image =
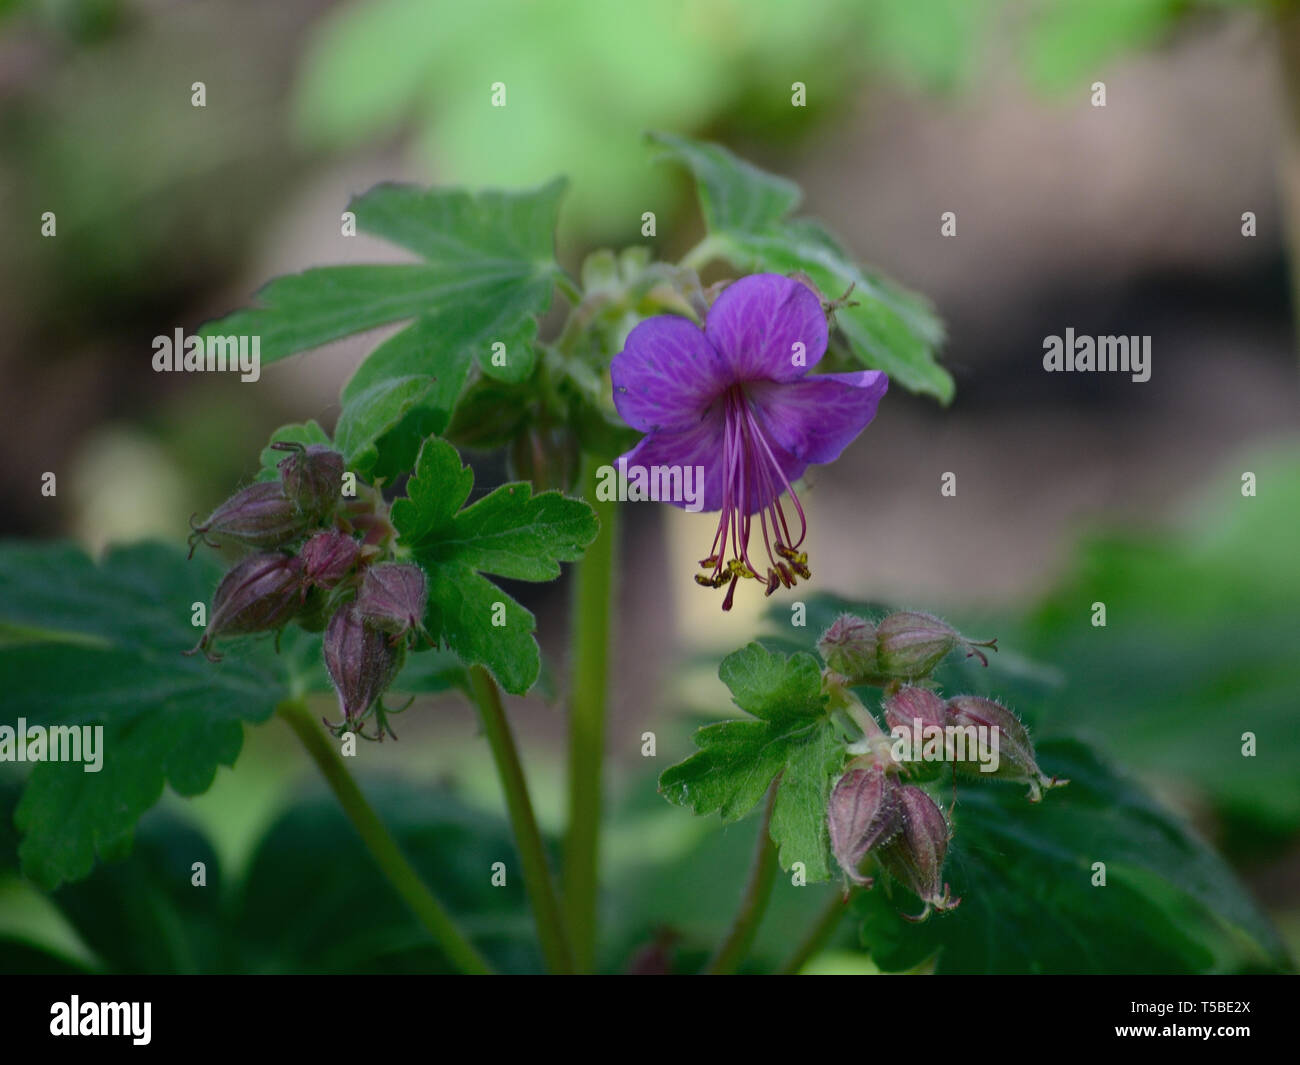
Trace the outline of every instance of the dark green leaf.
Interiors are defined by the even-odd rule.
[[[946,404],[953,397],[952,377],[936,362],[936,353],[944,338],[943,327],[926,300],[857,265],[820,225],[808,219],[790,219],[786,216],[799,202],[797,187],[740,159],[722,147],[659,133],[651,138],[692,171],[697,181],[711,243],[716,253],[741,271],[801,272],[809,276],[827,300],[841,297],[852,285],[852,306],[839,307],[834,316],[854,357],[865,367],[884,370],[892,380],[914,392],[932,394]]]
[[[854,904],[863,919],[863,942],[881,967],[905,970],[937,955],[938,971],[948,973],[1160,973],[1283,968],[1289,965],[1274,929],[1224,863],[1181,822],[1076,740],[1052,740],[1039,744],[1040,763],[1046,771],[1071,781],[1036,805],[1026,803],[1023,787],[995,782],[959,785],[952,843],[944,874],[961,906],[917,925],[904,920],[899,911],[919,912],[920,904],[894,884],[891,898],[883,881]],[[1096,862],[1105,862],[1106,886],[1093,886]]]
[[[391,515],[402,545],[425,570],[429,584],[429,605],[426,624],[431,635],[445,642],[465,663],[486,665],[509,692],[523,693],[536,681],[540,667],[533,616],[481,574],[530,581],[547,581],[559,576],[561,562],[579,560],[599,528],[593,511],[583,502],[550,491],[535,495],[525,482],[504,485],[463,510],[473,485],[473,472],[462,464],[453,446],[442,440],[429,440],[421,451],[415,475],[407,485],[408,497],[395,502]],[[493,625],[493,615],[503,609],[505,625]]]
[[[200,632],[191,625],[192,603],[209,601],[218,577],[216,566],[163,545],[149,544],[111,550],[99,565],[74,546],[8,544],[0,550],[0,721],[12,727],[21,716],[30,725],[103,725],[102,768],[96,773],[69,761],[36,764],[16,816],[24,836],[20,851],[24,873],[46,888],[86,876],[98,856],[121,856],[129,847],[136,820],[159,799],[164,783],[185,796],[208,789],[219,765],[232,765],[241,747],[243,723],[267,720],[279,700],[316,682],[320,641],[300,634],[287,634],[281,656],[273,655],[269,639],[240,640],[241,650],[218,664],[180,654],[195,643]]]
[[[259,306],[204,325],[200,335],[247,335],[260,337],[261,358],[265,363],[385,324],[426,316],[442,316],[443,322],[454,320],[458,308],[469,305],[491,310],[488,320],[473,319],[473,326],[492,338],[516,337],[522,323],[546,310],[557,271],[553,249],[555,224],[565,182],[558,180],[532,190],[517,192],[488,191],[473,195],[461,190],[430,190],[398,185],[379,185],[351,203],[359,228],[422,256],[422,263],[323,267],[273,280],[258,293]],[[453,334],[442,341],[448,346],[462,347],[461,339]]]

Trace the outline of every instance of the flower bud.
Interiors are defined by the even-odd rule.
[[[871,622],[849,614],[843,614],[825,631],[818,644],[818,650],[830,669],[848,678],[853,683],[863,683],[878,674],[876,629]]]
[[[947,706],[942,697],[929,689],[915,686],[904,686],[884,700],[884,709],[886,721],[890,728],[904,728],[910,731],[935,726],[941,729],[947,725]]]
[[[425,575],[420,566],[404,563],[383,563],[368,568],[356,602],[357,612],[368,625],[396,637],[422,629],[427,597]]]
[[[303,562],[303,578],[309,585],[326,589],[332,588],[341,582],[357,564],[360,553],[360,546],[354,538],[336,530],[328,530],[316,534],[306,541],[298,556]]]
[[[198,541],[214,547],[221,545],[208,541],[206,533],[212,532],[253,548],[264,549],[279,547],[301,537],[307,530],[310,524],[285,494],[281,485],[275,482],[256,482],[232,496],[214,511],[204,523],[196,526],[191,518],[190,554],[191,558]]]
[[[356,610],[349,606],[337,611],[327,624],[323,647],[327,669],[336,690],[344,719],[341,726],[349,730],[355,729],[372,706],[379,702],[383,693],[396,677],[405,655],[404,647],[392,645],[384,633],[364,622]]]
[[[305,445],[293,442],[278,442],[271,445],[273,449],[289,451],[289,455],[278,463],[284,493],[311,522],[319,524],[331,517],[340,497],[344,467],[343,455],[329,447],[319,444]]]
[[[947,707],[942,697],[929,689],[913,686],[904,686],[884,700],[884,715],[890,729],[891,751],[905,765],[908,775],[914,779],[931,779],[940,775],[946,762],[952,760],[955,753],[947,739]],[[942,746],[942,757],[938,761],[930,751],[934,736],[939,736]]]
[[[911,785],[898,787],[898,797],[901,807],[900,830],[879,850],[881,861],[892,876],[910,890],[923,902],[925,907],[921,914],[906,919],[917,921],[924,920],[932,909],[940,911],[957,907],[961,899],[951,900],[948,885],[942,882],[942,872],[950,835],[945,817],[933,800],[921,789]]]
[[[208,652],[208,647],[217,636],[246,634],[282,628],[294,615],[301,604],[302,568],[298,559],[278,553],[258,553],[240,560],[221,580],[214,596],[209,623],[196,647],[185,653],[192,654],[202,650],[210,660],[217,661],[221,656]]]
[[[941,619],[928,614],[913,612],[897,612],[887,616],[877,625],[879,671],[885,676],[896,679],[913,680],[928,676],[951,651],[960,646],[968,649],[967,657],[976,654],[986,666],[987,659],[978,647],[996,648],[996,639],[982,642],[968,640]]]
[[[890,840],[901,829],[901,808],[896,783],[879,766],[868,769],[854,769],[842,776],[832,791],[828,806],[828,828],[833,853],[844,872],[853,882],[869,888],[873,880],[860,874],[859,867],[869,852]]]
[[[1067,784],[1067,780],[1047,777],[1038,767],[1033,746],[1025,726],[1011,710],[989,699],[964,694],[948,701],[949,721],[960,726],[973,726],[997,732],[998,763],[995,772],[981,773],[977,762],[960,762],[957,767],[966,773],[1028,783],[1030,802],[1039,802],[1044,791]]]

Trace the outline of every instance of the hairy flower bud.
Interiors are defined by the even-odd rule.
[[[951,899],[948,885],[942,881],[942,872],[950,835],[945,817],[933,800],[921,789],[911,785],[903,785],[896,790],[901,807],[900,828],[897,834],[879,849],[880,859],[892,876],[916,895],[925,904],[922,913],[907,919],[917,921],[924,920],[932,909],[940,911],[957,907],[961,899]]]
[[[316,534],[306,541],[298,556],[303,562],[304,581],[313,586],[328,589],[335,587],[351,572],[359,560],[360,546],[354,538],[336,530],[328,530]]]
[[[1037,765],[1035,751],[1025,726],[1011,710],[989,699],[970,695],[960,695],[948,701],[949,720],[954,724],[998,731],[998,768],[988,775],[996,778],[1028,783],[1030,802],[1039,802],[1044,791],[1067,784],[1067,780],[1047,777]],[[975,762],[958,763],[958,768],[965,772],[979,775],[980,767]]]
[[[336,690],[344,719],[340,727],[354,731],[370,709],[380,703],[381,696],[396,677],[405,655],[405,647],[392,645],[383,632],[364,622],[356,610],[349,606],[337,611],[327,625],[324,640],[324,656],[328,672]]]
[[[199,541],[214,547],[221,546],[206,539],[209,532],[234,540],[246,546],[263,549],[279,547],[301,537],[311,524],[286,495],[281,485],[275,482],[256,482],[232,496],[214,511],[204,523],[196,525],[191,517],[190,557]]]
[[[409,632],[421,630],[427,599],[425,574],[419,566],[403,563],[382,563],[368,569],[356,601],[356,612],[371,626],[397,638]]]
[[[955,753],[945,731],[948,721],[947,706],[942,697],[927,688],[904,686],[887,697],[883,704],[885,718],[891,734],[891,752],[897,761],[905,763],[907,773],[914,779],[930,779],[939,775],[947,761],[951,761]],[[934,760],[941,750],[941,760]]]
[[[299,559],[277,553],[258,553],[242,559],[224,576],[215,593],[209,623],[196,647],[185,653],[192,654],[203,651],[210,660],[217,661],[221,657],[207,650],[216,636],[246,634],[282,628],[294,615],[301,604],[302,568]]]
[[[339,452],[320,444],[305,445],[292,442],[279,442],[272,444],[273,449],[289,451],[289,455],[278,463],[284,493],[311,522],[319,524],[331,517],[339,501],[344,470],[344,458]]]
[[[829,668],[845,676],[853,683],[864,683],[878,674],[876,629],[871,622],[850,614],[842,614],[823,634],[818,644],[818,650]]]
[[[896,783],[879,766],[866,769],[854,769],[842,776],[832,791],[828,806],[828,828],[833,853],[844,872],[855,883],[868,888],[872,885],[872,878],[861,875],[860,866],[868,853],[890,840],[900,830],[902,808]]]
[[[879,670],[886,677],[904,680],[914,680],[928,676],[951,651],[960,646],[967,648],[968,656],[976,654],[986,666],[987,659],[977,647],[996,648],[996,639],[982,642],[968,640],[941,619],[928,614],[913,612],[896,612],[883,619],[877,627],[877,649]]]
[[[941,729],[947,725],[947,706],[942,697],[929,689],[913,686],[904,686],[884,700],[884,709],[886,721],[890,728],[902,728],[910,730],[935,726]]]

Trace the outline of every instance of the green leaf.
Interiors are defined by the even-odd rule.
[[[798,185],[787,179],[766,172],[718,145],[669,134],[650,134],[651,141],[660,145],[690,169],[697,183],[703,212],[710,232],[739,233],[758,233],[778,224],[801,203],[802,193]]]
[[[883,881],[854,904],[863,921],[862,941],[880,966],[893,970],[911,968],[933,957],[941,973],[1161,973],[1290,968],[1274,928],[1220,858],[1178,819],[1077,741],[1061,739],[1039,743],[1038,754],[1045,771],[1071,781],[1037,805],[1027,804],[1020,786],[993,782],[959,785],[951,846],[943,875],[962,902],[957,909],[914,925],[899,914],[921,908],[907,892],[892,884],[892,899]],[[1106,886],[1094,886],[1095,862],[1105,862]]]
[[[653,134],[651,139],[691,170],[697,182],[709,237],[706,245],[741,271],[803,272],[811,278],[826,299],[841,297],[852,285],[851,298],[857,305],[840,307],[834,316],[854,358],[865,367],[883,370],[897,383],[915,392],[930,394],[947,404],[955,391],[951,377],[935,360],[944,338],[943,326],[926,300],[859,266],[819,224],[807,219],[791,219],[786,216],[800,202],[797,187],[742,160],[721,147],[666,134]]]
[[[350,468],[367,476],[379,459],[377,442],[400,425],[405,417],[424,403],[436,386],[433,378],[427,376],[390,377],[377,383],[345,404],[336,427],[336,445]]]
[[[405,498],[394,502],[391,514],[401,544],[425,570],[430,587],[426,625],[432,637],[444,641],[465,663],[486,665],[508,692],[523,693],[536,681],[541,666],[532,615],[482,574],[527,581],[549,581],[560,575],[560,562],[578,561],[597,533],[598,521],[586,503],[548,491],[535,496],[527,483],[506,484],[462,510],[473,486],[473,471],[463,466],[455,449],[444,440],[430,440],[423,446]],[[493,614],[503,609],[505,626],[493,625]]]
[[[805,652],[788,657],[753,643],[723,659],[718,675],[731,690],[736,704],[759,719],[720,722],[699,729],[693,739],[700,751],[661,774],[659,788],[664,797],[699,814],[719,812],[724,821],[735,821],[751,811],[761,800],[777,776],[781,776],[769,831],[778,845],[783,869],[802,861],[808,882],[829,878],[832,869],[826,829],[826,811],[830,786],[845,758],[842,738],[827,714],[817,661]]]
[[[319,671],[319,639],[288,633],[277,659],[267,639],[241,640],[244,648],[217,664],[181,654],[196,642],[199,631],[191,625],[192,603],[209,601],[219,575],[213,564],[156,543],[112,549],[98,565],[76,546],[7,544],[0,549],[0,627],[11,636],[0,647],[0,723],[13,727],[24,717],[28,726],[103,726],[101,770],[86,773],[82,762],[39,762],[32,771],[15,820],[24,836],[19,852],[24,873],[46,889],[86,876],[96,859],[120,856],[129,849],[136,820],[159,799],[165,782],[182,795],[196,795],[210,786],[219,765],[232,765],[241,748],[243,723],[265,721],[290,690],[312,686]]]
[[[1300,825],[1300,729],[1295,728],[1296,649],[1300,644],[1300,567],[1296,566],[1294,530],[1300,522],[1300,453],[1293,448],[1235,458],[1228,473],[1209,482],[1193,526],[1156,535],[1098,532],[1082,544],[1067,576],[1010,636],[1039,659],[1058,663],[1067,683],[1038,709],[1042,729],[1090,729],[1100,747],[1122,757],[1125,763],[1203,794],[1229,823],[1222,844],[1237,851],[1286,848]],[[1258,495],[1242,496],[1242,470],[1256,474]],[[1106,626],[1091,624],[1093,602],[1106,603]],[[1246,732],[1254,735],[1254,755],[1243,753]],[[1246,826],[1258,839],[1246,841]]]
[[[461,346],[454,327],[461,307],[491,309],[487,322],[471,315],[469,325],[503,341],[517,335],[525,321],[546,311],[558,268],[554,258],[554,230],[565,181],[557,180],[535,189],[518,192],[487,191],[475,195],[461,190],[424,189],[397,185],[379,185],[348,205],[356,215],[358,228],[422,256],[421,263],[331,266],[273,280],[257,293],[259,306],[204,325],[199,334],[260,336],[261,359],[265,363],[385,324],[436,315],[453,330],[439,341],[448,346]]]
[[[244,972],[387,973],[448,972],[450,965],[380,871],[332,796],[312,796],[296,803],[271,826],[252,857],[231,938],[241,943],[246,953]],[[405,784],[384,776],[362,782],[366,796],[423,881],[433,886],[453,917],[494,964],[509,972],[540,972],[543,967],[521,877],[510,876],[505,887],[493,887],[483,872],[498,860],[519,868],[510,829],[502,819],[473,808],[441,789]]]

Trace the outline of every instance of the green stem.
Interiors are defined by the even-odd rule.
[[[725,974],[734,973],[739,964],[748,953],[768,904],[777,870],[777,850],[770,833],[770,823],[780,780],[773,782],[768,791],[749,879],[741,904],[729,933],[703,972],[710,974]]]
[[[556,287],[571,303],[576,304],[582,300],[582,292],[577,283],[564,272],[558,272],[555,278]]]
[[[479,713],[503,788],[542,949],[552,972],[569,973],[573,971],[573,958],[553,884],[545,849],[534,813],[518,752],[502,702],[500,691],[490,674],[482,666],[473,666],[469,672],[471,697]]]
[[[596,459],[584,455],[582,483],[587,502],[593,507],[600,522],[600,532],[577,567],[573,604],[573,634],[568,781],[568,826],[564,857],[564,904],[578,971],[591,971],[595,957],[603,764],[612,606],[612,584],[618,536],[616,503],[596,498]]]
[[[706,236],[684,255],[679,261],[679,265],[699,272],[707,265],[716,259],[723,257],[724,243],[715,233]]]
[[[462,972],[472,974],[492,973],[490,965],[456,926],[450,915],[424,883],[361,792],[338,753],[301,698],[282,701],[276,711],[290,726],[306,749],[386,878],[433,937],[452,964]]]
[[[780,974],[798,974],[811,958],[821,951],[838,926],[846,910],[850,895],[842,892],[836,892],[805,938],[779,970]]]

